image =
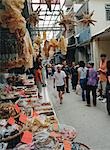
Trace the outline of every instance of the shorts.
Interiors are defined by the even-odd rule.
[[[64,92],[65,90],[64,85],[62,86],[57,86],[57,91],[60,92],[60,91]]]

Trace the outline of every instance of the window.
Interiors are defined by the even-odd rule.
[[[106,20],[109,21],[110,21],[110,4],[106,4],[105,6],[106,14]]]

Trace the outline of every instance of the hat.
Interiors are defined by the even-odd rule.
[[[58,64],[57,67],[58,68],[62,68],[62,65]]]

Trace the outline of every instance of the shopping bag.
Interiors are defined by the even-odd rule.
[[[77,95],[81,95],[81,86],[78,84],[77,83],[76,89],[76,93]]]

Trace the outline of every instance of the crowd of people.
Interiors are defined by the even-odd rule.
[[[71,80],[72,90],[75,91],[80,90],[76,88],[81,88],[82,95],[81,93],[82,99],[82,101],[86,101],[87,103],[86,107],[87,106],[90,107],[91,105],[91,98],[93,102],[93,106],[96,106],[97,104],[97,100],[99,100],[104,103],[107,103],[107,109],[109,116],[110,114],[110,60],[107,60],[107,58],[105,54],[101,54],[100,59],[100,64],[98,69],[97,71],[94,67],[94,62],[90,61],[89,61],[86,65],[84,61],[80,61],[77,65],[73,62],[71,66],[68,66],[65,61],[61,64],[57,65],[55,70],[56,70],[53,76],[54,81],[53,83],[53,87],[57,89],[59,98],[60,100],[60,104],[62,104],[63,100],[63,96],[65,92],[68,93],[70,93],[69,87],[69,80]],[[92,99],[91,96],[91,92],[92,94]]]
[[[62,64],[55,65],[50,63],[48,64],[42,65],[42,60],[40,57],[38,60],[38,64],[39,64],[35,70],[35,81],[38,88],[39,98],[42,98],[42,94],[41,96],[42,91],[42,87],[44,87],[46,86],[45,81],[44,69],[46,72],[46,78],[49,79],[47,78],[53,79],[53,88],[56,88],[58,92],[59,99],[61,105],[63,102],[63,97],[65,93],[70,93],[70,80],[71,80],[72,91],[76,91],[76,95],[77,94],[80,87],[81,91],[82,101],[86,101],[87,105],[86,106],[90,107],[91,105],[91,98],[92,100],[93,106],[97,106],[97,100],[99,100],[104,103],[106,102],[107,104],[107,109],[109,116],[110,114],[110,60],[107,60],[107,58],[105,54],[101,54],[100,58],[100,62],[98,70],[97,71],[94,67],[94,62],[90,61],[89,61],[86,65],[84,61],[81,61],[77,64],[76,65],[74,61],[71,65],[71,66],[66,63],[66,61],[63,61]],[[91,92],[92,94],[92,99],[91,96]]]

